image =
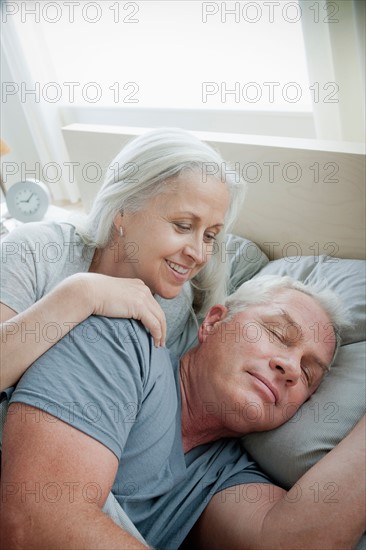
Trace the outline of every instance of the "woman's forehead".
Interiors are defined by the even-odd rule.
[[[222,181],[211,177],[204,182],[199,174],[191,173],[183,174],[173,182],[167,184],[161,193],[152,199],[150,206],[155,205],[166,210],[175,210],[178,212],[189,212],[198,218],[210,211],[214,212],[223,218],[229,205],[229,192],[227,186]],[[223,220],[216,223],[223,223]]]

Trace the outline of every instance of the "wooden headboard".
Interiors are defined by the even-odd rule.
[[[345,258],[365,259],[365,147],[362,143],[334,142],[294,138],[286,138],[205,132],[191,132],[218,150],[224,158],[240,172],[248,183],[248,190],[243,210],[236,224],[234,232],[256,242],[271,259],[287,256],[304,256],[324,254]],[[140,128],[77,124],[72,124],[62,129],[71,162],[77,163],[75,171],[84,206],[87,211],[95,195],[102,183],[105,170],[125,143],[149,128]]]

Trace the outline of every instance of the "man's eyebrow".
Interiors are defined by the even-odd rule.
[[[285,310],[281,308],[280,310],[280,314],[282,318],[283,317],[289,325],[294,325],[299,326],[299,324],[295,322],[291,315]]]
[[[265,315],[264,317],[268,319],[269,318],[274,318],[272,319],[278,318],[282,318],[289,325],[300,326],[292,317],[287,311],[282,308],[281,308],[274,310],[270,313]]]

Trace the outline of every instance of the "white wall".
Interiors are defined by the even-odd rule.
[[[310,140],[199,132],[194,132],[199,138],[206,141],[219,150],[223,157],[239,170],[248,182],[248,194],[242,213],[235,227],[235,232],[256,242],[266,254],[273,258],[288,256],[324,254],[347,258],[365,258],[365,147],[359,144]],[[105,169],[127,141],[145,130],[141,128],[76,124],[64,127],[63,132],[71,160],[78,163],[76,174],[84,205],[87,211],[102,182]]]

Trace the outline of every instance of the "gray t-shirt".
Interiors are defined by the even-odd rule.
[[[163,549],[174,549],[179,547],[214,494],[225,488],[243,483],[261,483],[269,481],[242,450],[237,439],[226,439],[198,446],[184,456],[182,444],[180,411],[179,364],[166,349],[153,347],[151,338],[139,322],[121,319],[110,319],[103,317],[90,317],[79,325],[32,365],[22,378],[12,396],[11,402],[22,402],[33,406],[60,419],[97,440],[111,450],[118,457],[119,465],[112,491],[127,514],[150,545]]]

